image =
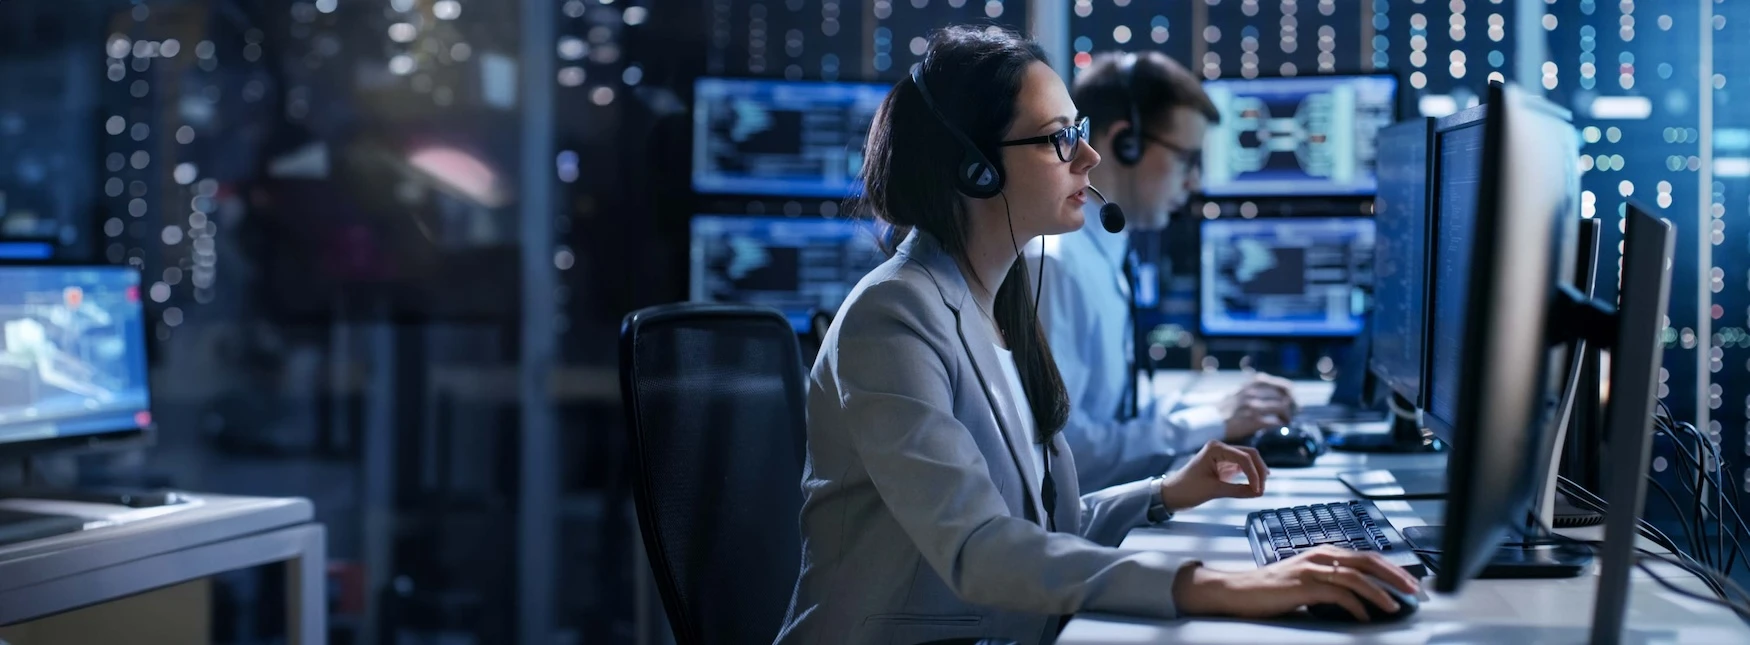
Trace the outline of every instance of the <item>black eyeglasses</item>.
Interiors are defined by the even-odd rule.
[[[1145,132],[1142,136],[1144,140],[1161,146],[1178,155],[1187,171],[1201,169],[1202,165],[1202,150],[1189,150]]]
[[[1027,138],[1001,142],[1000,147],[1041,144],[1049,143],[1053,146],[1060,160],[1064,162],[1074,161],[1079,151],[1081,142],[1089,138],[1089,121],[1087,117],[1082,117],[1073,124],[1048,135]]]

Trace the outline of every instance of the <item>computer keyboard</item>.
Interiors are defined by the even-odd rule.
[[[1275,509],[1253,512],[1247,516],[1247,532],[1256,562],[1261,566],[1271,564],[1317,546],[1326,544],[1359,551],[1376,551],[1414,576],[1423,578],[1428,572],[1425,565],[1402,535],[1371,501],[1352,501]]]
[[[82,530],[86,522],[81,518],[69,516],[42,514],[0,509],[0,546],[24,542]]]

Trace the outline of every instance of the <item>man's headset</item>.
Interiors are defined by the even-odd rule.
[[[1113,134],[1113,145],[1114,157],[1125,167],[1133,166],[1139,162],[1143,155],[1142,125],[1140,119],[1140,112],[1134,95],[1135,79],[1135,71],[1138,55],[1130,52],[1121,59],[1119,73],[1121,88],[1130,118],[1128,124]]]

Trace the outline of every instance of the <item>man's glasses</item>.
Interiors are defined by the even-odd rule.
[[[1202,150],[1189,150],[1150,134],[1143,132],[1142,139],[1163,147],[1179,156],[1183,169],[1187,171],[1202,169]]]
[[[1000,147],[1044,144],[1048,143],[1053,146],[1060,160],[1067,163],[1075,159],[1079,151],[1081,142],[1089,139],[1089,119],[1083,116],[1073,124],[1048,135],[1033,137],[1001,142]],[[1146,141],[1163,147],[1180,157],[1182,168],[1188,171],[1202,168],[1202,150],[1190,150],[1145,132],[1140,136]]]
[[[1087,117],[1082,117],[1073,124],[1048,135],[1027,138],[1001,142],[999,147],[1042,144],[1048,143],[1053,146],[1060,160],[1067,163],[1075,159],[1081,146],[1081,142],[1087,140],[1089,135],[1089,121]]]

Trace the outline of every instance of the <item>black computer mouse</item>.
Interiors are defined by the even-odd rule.
[[[1366,576],[1368,580],[1391,596],[1399,603],[1397,612],[1388,612],[1365,599],[1357,596],[1358,599],[1366,609],[1371,622],[1387,622],[1401,620],[1415,613],[1419,608],[1419,599],[1414,595],[1403,592],[1371,576]],[[1307,606],[1308,613],[1320,620],[1338,622],[1357,622],[1356,617],[1340,605],[1334,604],[1317,604]]]
[[[1254,434],[1250,443],[1257,450],[1267,466],[1271,468],[1299,468],[1312,466],[1317,457],[1325,451],[1322,439],[1313,431],[1298,426],[1290,425],[1277,428],[1261,430]]]

